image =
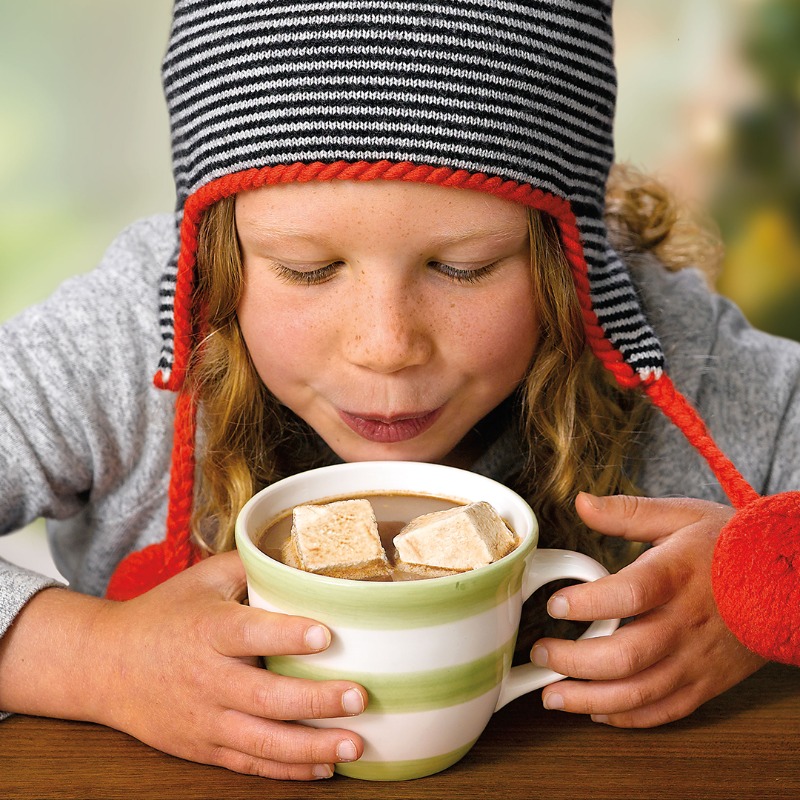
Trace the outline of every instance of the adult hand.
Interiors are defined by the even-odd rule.
[[[591,715],[595,721],[622,727],[651,727],[679,719],[757,670],[766,662],[739,643],[718,615],[710,583],[710,567],[717,535],[734,512],[731,508],[706,501],[686,499],[654,499],[623,496],[596,497],[581,493],[576,502],[577,512],[590,528],[604,534],[653,544],[634,563],[616,573],[591,583],[572,586],[559,591],[548,601],[548,611],[553,617],[577,620],[636,617],[609,637],[571,641],[548,638],[538,641],[532,649],[532,661],[582,681],[564,680],[543,689],[544,707]]]
[[[310,619],[272,613],[240,604],[246,593],[244,570],[236,552],[211,557],[137,598],[122,603],[107,603],[98,618],[93,635],[102,672],[101,690],[92,716],[95,720],[127,732],[155,748],[186,759],[227,767],[232,770],[280,779],[306,779],[330,777],[333,762],[356,760],[364,750],[359,736],[343,729],[319,729],[290,722],[297,719],[342,717],[360,713],[366,705],[366,692],[356,684],[342,681],[320,682],[283,677],[260,667],[259,656],[311,653],[326,649],[330,642],[329,630]]]

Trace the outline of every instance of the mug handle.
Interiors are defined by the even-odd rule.
[[[535,590],[552,581],[564,579],[571,579],[589,582],[608,575],[608,571],[598,562],[586,555],[568,550],[552,549],[536,550],[526,567],[522,587],[522,596],[523,602],[528,599]],[[495,711],[522,695],[567,677],[548,668],[525,664],[511,668],[502,685]],[[619,627],[620,619],[595,620],[579,638],[583,639],[609,635]]]

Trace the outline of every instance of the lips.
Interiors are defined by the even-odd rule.
[[[442,407],[435,410],[394,416],[390,418],[339,410],[339,416],[346,425],[357,434],[368,441],[380,443],[395,443],[410,440],[422,434],[432,426],[441,414]]]

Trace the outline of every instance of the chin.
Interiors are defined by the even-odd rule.
[[[409,447],[410,442],[405,442],[398,445],[374,445],[370,443],[365,443],[361,446],[353,447],[341,446],[337,447],[329,444],[335,453],[346,462],[373,461],[411,461],[435,463],[444,463],[451,450],[447,449],[437,449],[418,447]]]

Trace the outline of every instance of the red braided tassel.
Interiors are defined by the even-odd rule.
[[[699,414],[675,388],[668,376],[662,375],[659,379],[645,386],[644,390],[659,409],[683,432],[687,439],[705,459],[734,507],[741,508],[757,499],[759,495],[746,481],[731,462],[721,451],[713,440]]]

